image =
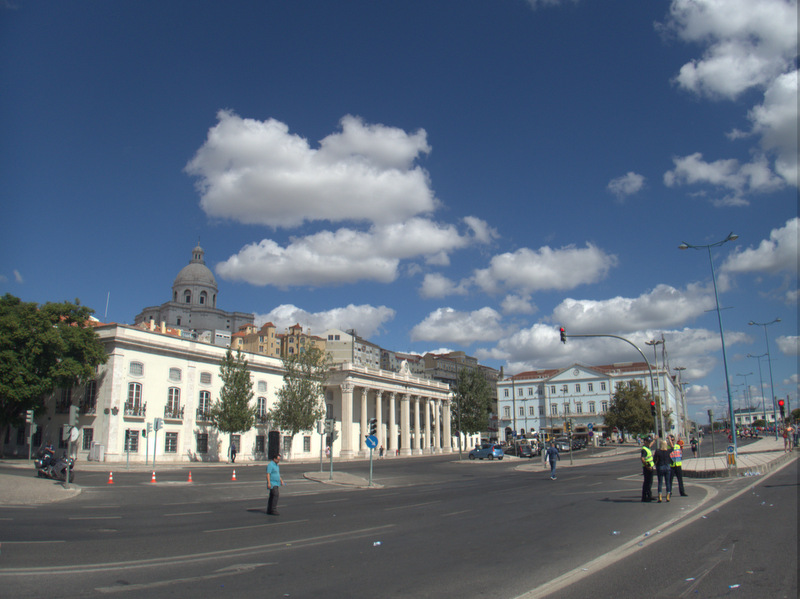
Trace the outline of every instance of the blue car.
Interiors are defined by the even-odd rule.
[[[492,460],[496,458],[502,461],[504,454],[502,447],[498,444],[485,443],[470,451],[468,458],[472,460],[477,459],[483,460],[485,458]]]

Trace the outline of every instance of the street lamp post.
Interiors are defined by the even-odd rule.
[[[687,367],[677,366],[672,369],[678,372],[678,381],[681,397],[681,404],[683,424],[683,436],[688,438],[687,408],[684,389],[685,384],[682,380],[682,372],[686,370]]]
[[[746,403],[746,406],[748,410],[748,414],[751,415],[750,412],[752,407],[751,404],[751,398],[749,385],[747,379],[748,376],[752,376],[753,374],[752,372],[744,374],[738,372],[736,376],[740,376],[744,378],[745,384],[744,382],[745,388],[744,399]]]
[[[733,425],[733,402],[730,389],[730,385],[725,347],[724,334],[719,303],[718,292],[711,248],[720,246],[727,242],[737,240],[739,236],[731,232],[726,238],[716,243],[704,245],[694,245],[682,242],[678,249],[684,250],[689,249],[706,249],[708,253],[711,269],[712,279],[715,297],[715,301],[719,327],[727,396],[729,410],[731,417],[731,435],[734,452],[734,460],[738,462],[738,447],[736,431]]]
[[[657,401],[661,398],[656,397],[656,390],[652,388],[653,399],[656,400],[659,405],[659,421],[661,429],[661,433],[662,439],[666,434],[664,420],[664,401]],[[659,373],[659,367],[657,355],[657,346],[665,344],[663,340],[654,340],[646,341],[645,344],[653,347],[654,353],[654,362],[656,373],[656,377]]]
[[[778,440],[778,429],[777,412],[772,371],[768,337],[767,332],[767,326],[780,322],[781,322],[781,318],[776,318],[772,321],[767,323],[759,323],[751,320],[748,325],[753,325],[762,326],[764,330],[766,346],[770,376],[770,383],[771,395],[773,406],[773,413],[775,421],[775,439]]]
[[[760,381],[760,392],[762,407],[762,413],[763,419],[766,425],[766,405],[764,399],[764,384],[761,366],[760,359],[765,356],[767,356],[767,353],[756,356],[747,353],[747,357],[752,358],[756,358],[758,361],[758,365]]]

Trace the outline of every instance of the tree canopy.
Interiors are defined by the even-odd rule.
[[[463,368],[459,373],[454,393],[454,399],[452,403],[452,425],[460,433],[473,434],[488,430],[492,394],[491,387],[482,372],[476,369]]]
[[[97,366],[106,362],[108,356],[95,331],[88,323],[93,310],[80,305],[78,300],[73,303],[47,303],[42,306],[5,294],[0,300],[0,432],[4,436],[7,427],[22,422],[25,412],[30,409],[41,410],[46,396],[57,388],[71,388],[92,379]]]
[[[329,357],[324,351],[310,343],[306,342],[300,345],[297,352],[284,358],[284,385],[277,391],[278,401],[270,411],[270,420],[275,427],[293,436],[304,431],[311,431],[317,422],[325,416],[324,401],[324,385],[327,379],[330,366]]]
[[[630,434],[645,434],[653,430],[654,422],[650,409],[650,393],[637,381],[632,381],[631,384],[619,384],[604,416],[604,422],[607,427],[611,428],[615,427]]]
[[[248,368],[248,363],[239,350],[234,357],[233,351],[229,348],[220,364],[220,377],[223,383],[218,401],[213,404],[210,409],[210,420],[219,431],[230,434],[243,432],[248,430],[254,425],[256,406],[249,405],[254,395],[253,386]]]

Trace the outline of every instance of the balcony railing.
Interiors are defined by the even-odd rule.
[[[184,416],[184,406],[165,406],[164,413],[164,418],[169,419],[178,420],[182,420]]]
[[[96,414],[96,402],[88,403],[85,402],[80,404],[80,413],[84,415],[92,415]]]
[[[140,405],[126,403],[124,406],[124,416],[129,417],[144,418],[146,414],[146,402]]]
[[[264,425],[268,423],[269,422],[269,418],[268,414],[256,414],[255,419],[256,423],[260,425]]]
[[[200,422],[206,422],[210,421],[210,411],[205,409],[200,408],[196,410],[196,420]]]

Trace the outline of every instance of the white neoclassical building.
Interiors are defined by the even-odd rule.
[[[283,362],[277,358],[251,353],[245,354],[252,377],[257,418],[253,428],[231,438],[215,429],[207,418],[211,404],[218,400],[222,384],[218,367],[226,352],[226,348],[181,337],[179,331],[161,327],[154,328],[112,324],[95,327],[109,356],[108,362],[98,368],[96,378],[83,387],[56,391],[47,401],[47,414],[37,418],[38,431],[33,442],[35,448],[44,443],[62,444],[60,429],[67,422],[70,404],[80,406],[79,436],[73,448],[79,459],[140,463],[156,454],[156,462],[226,461],[231,440],[238,448],[237,461],[266,460],[270,426],[268,411],[277,402],[277,391],[283,384]],[[379,443],[389,452],[405,457],[452,450],[450,407],[451,393],[446,384],[412,376],[409,371],[398,373],[346,363],[335,366],[325,388],[326,415],[335,419],[339,438],[332,440],[314,432],[301,433],[292,438],[280,433],[281,450],[288,459],[317,459],[328,444],[335,458],[351,459],[368,455],[365,440],[371,418],[377,418]],[[7,449],[27,453],[24,433],[16,435],[17,447],[11,434],[6,441]],[[164,420],[162,429],[145,437],[141,433],[157,418]]]

